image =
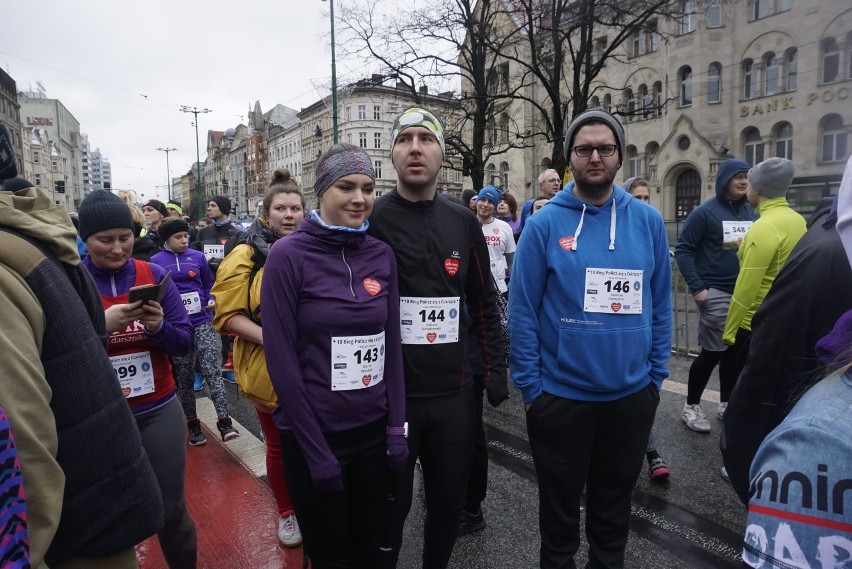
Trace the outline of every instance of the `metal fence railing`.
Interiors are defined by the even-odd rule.
[[[679,270],[672,254],[671,260],[672,266],[672,304],[673,316],[672,339],[672,353],[684,357],[697,356],[700,349],[698,342],[698,311],[684,280]],[[670,251],[673,252],[683,224],[683,220],[666,220],[665,225]]]
[[[672,258],[672,309],[673,313],[672,334],[672,354],[684,357],[696,357],[699,351],[698,338],[698,311],[690,293],[673,257]]]

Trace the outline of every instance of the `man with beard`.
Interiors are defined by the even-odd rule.
[[[631,493],[637,479],[659,399],[659,390],[668,373],[667,364],[671,338],[671,269],[664,223],[659,213],[613,184],[625,148],[624,129],[615,117],[599,108],[580,113],[565,130],[566,160],[575,180],[550,200],[549,205],[530,218],[516,252],[509,303],[509,325],[511,336],[511,376],[524,399],[528,432],[539,485],[539,518],[541,537],[540,568],[572,567],[579,544],[580,500],[586,486],[586,526],[590,567],[622,567],[628,534]]]
[[[376,200],[367,232],[391,245],[397,260],[405,379],[409,458],[395,488],[390,524],[382,547],[386,554],[381,568],[396,567],[406,518],[412,503],[415,461],[419,456],[426,492],[427,511],[424,526],[422,567],[433,569],[448,567],[465,501],[474,448],[475,423],[474,384],[468,357],[468,333],[471,329],[480,346],[484,366],[483,381],[489,403],[495,407],[508,397],[504,348],[494,286],[490,273],[489,254],[479,221],[466,207],[437,197],[437,179],[443,165],[445,145],[443,127],[436,116],[423,108],[410,108],[395,120],[391,136],[392,162],[397,174],[396,189]]]

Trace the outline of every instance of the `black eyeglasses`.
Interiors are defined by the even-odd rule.
[[[600,146],[582,145],[574,146],[572,150],[573,150],[577,157],[586,158],[591,157],[592,154],[596,149],[600,157],[608,157],[614,155],[617,150],[617,146],[613,144],[605,144]]]

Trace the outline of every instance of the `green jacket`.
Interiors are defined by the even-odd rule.
[[[757,206],[756,210],[760,217],[748,230],[738,251],[740,269],[728,311],[723,338],[724,344],[733,345],[739,328],[750,331],[752,318],[757,308],[761,305],[775,278],[783,266],[793,248],[806,231],[806,223],[803,217],[791,209],[785,197],[767,199]]]

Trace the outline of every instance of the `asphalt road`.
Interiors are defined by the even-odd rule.
[[[651,483],[644,469],[634,492],[630,535],[626,555],[626,568],[740,568],[739,558],[744,530],[745,510],[728,484],[720,478],[721,458],[718,443],[720,424],[716,416],[718,396],[718,378],[715,373],[706,392],[703,407],[714,428],[709,435],[689,431],[679,417],[684,401],[689,359],[673,357],[669,365],[672,374],[663,389],[654,427],[660,453],[670,465],[671,475],[667,484]],[[511,398],[495,410],[486,405],[485,417],[490,455],[488,496],[483,505],[487,526],[484,531],[459,538],[449,567],[461,569],[512,569],[537,567],[539,546],[537,485],[527,437],[520,394],[510,387]],[[406,525],[404,542],[399,564],[399,569],[419,569],[420,563],[424,509],[422,481],[418,475],[415,480],[415,499]],[[238,396],[236,386],[228,385],[231,413],[247,430],[261,437],[253,407]],[[584,542],[577,556],[577,566],[586,563],[586,546]],[[198,396],[207,396],[206,388]]]

